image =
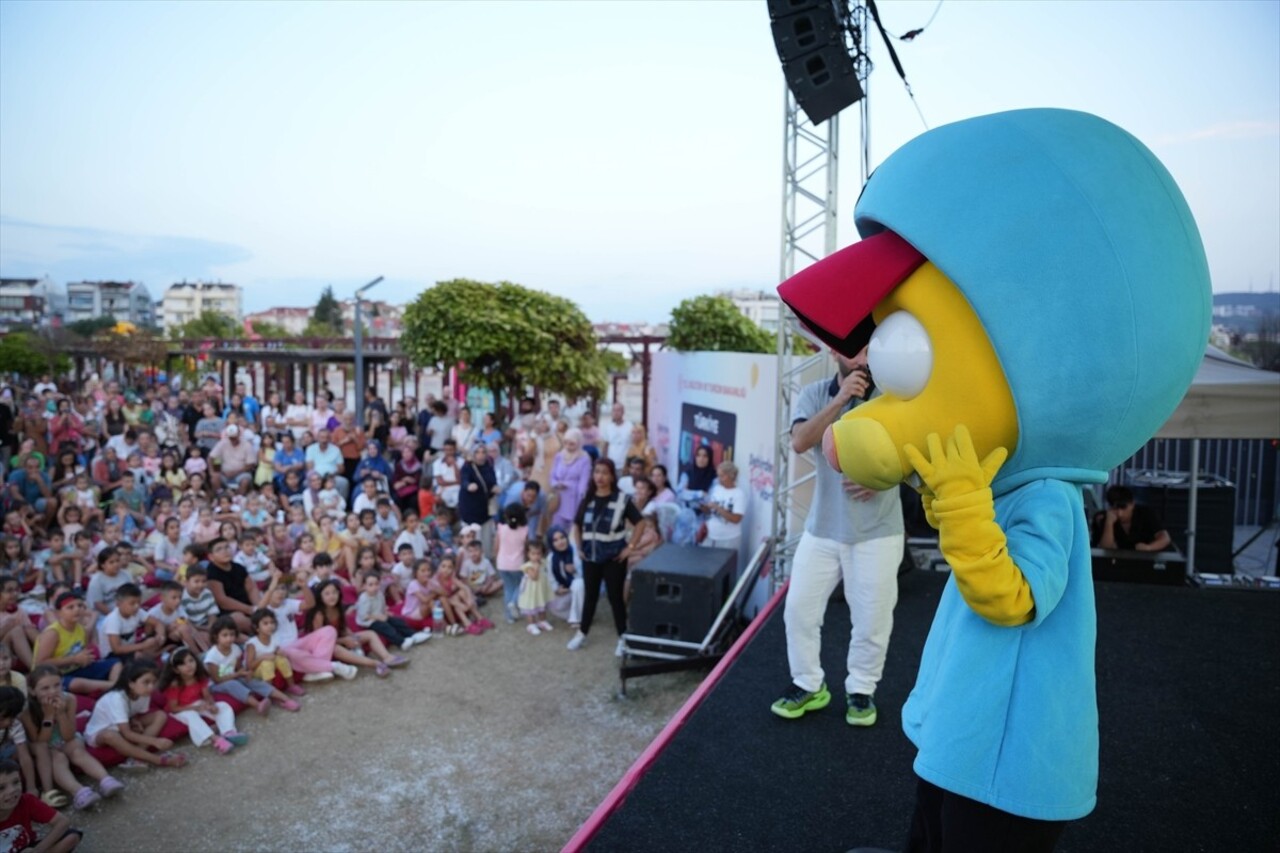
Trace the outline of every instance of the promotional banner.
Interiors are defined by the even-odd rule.
[[[709,352],[659,352],[653,355],[649,405],[649,437],[658,452],[659,462],[667,467],[673,485],[692,463],[696,449],[705,445],[711,449],[713,465],[729,459],[739,467],[738,486],[748,495],[739,560],[740,572],[770,533],[774,483],[773,454],[776,411],[776,357],[771,355]],[[752,604],[768,595],[768,583],[759,584]]]

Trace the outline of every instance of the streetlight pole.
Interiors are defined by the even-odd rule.
[[[362,294],[382,281],[384,277],[380,276],[355,291],[354,334],[355,407],[357,427],[363,426],[364,418],[364,387],[365,383],[362,332]]]

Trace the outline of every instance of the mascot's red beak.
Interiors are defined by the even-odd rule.
[[[897,234],[886,230],[843,249],[799,272],[777,287],[780,297],[796,314],[799,320],[834,351],[849,357],[856,355],[868,342],[875,325],[870,315],[874,306],[925,262],[926,258]]]

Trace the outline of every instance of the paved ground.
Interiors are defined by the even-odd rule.
[[[87,831],[85,850],[360,851],[554,851],[560,848],[700,681],[699,672],[662,675],[630,682],[627,699],[619,699],[613,628],[607,615],[598,617],[590,644],[575,654],[563,648],[570,634],[561,622],[552,634],[532,638],[519,626],[505,626],[481,637],[437,638],[410,652],[413,663],[384,681],[364,672],[354,681],[316,684],[297,715],[275,709],[266,721],[251,712],[240,717],[253,742],[226,757],[184,746],[194,761],[182,770],[149,770],[123,777],[129,787],[118,799],[74,820]]]

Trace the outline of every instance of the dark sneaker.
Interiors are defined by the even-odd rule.
[[[876,723],[877,717],[877,710],[872,695],[856,694],[847,694],[847,701],[846,722],[853,726],[870,726]]]
[[[831,695],[825,683],[815,692],[810,692],[793,684],[787,694],[773,703],[770,710],[775,714],[786,719],[796,719],[811,711],[816,711],[826,707],[831,699]]]

